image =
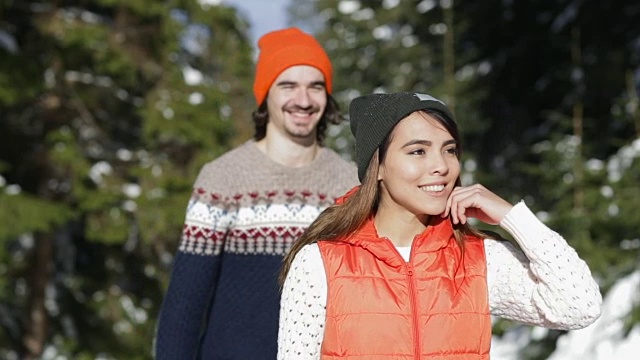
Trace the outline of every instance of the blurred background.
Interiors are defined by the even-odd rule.
[[[456,113],[464,138],[464,183],[480,182],[512,202],[524,199],[543,221],[562,234],[590,265],[606,299],[603,315],[592,327],[565,333],[495,319],[492,359],[637,359],[640,346],[640,3],[627,1],[567,0],[548,1],[480,0],[475,1],[433,0],[297,0],[293,2],[189,0],[4,0],[0,2],[0,359],[151,359],[155,325],[181,231],[191,187],[200,166],[254,135],[250,114],[255,107],[251,89],[257,36],[281,26],[294,25],[317,35],[333,59],[335,95],[345,111],[351,98],[369,92],[410,91],[427,92],[445,100]],[[354,148],[347,126],[332,127],[328,145],[350,159]]]

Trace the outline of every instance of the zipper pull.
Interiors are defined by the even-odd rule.
[[[413,268],[411,263],[407,262],[406,265],[407,270],[405,271],[407,271],[407,275],[412,276],[413,274]]]

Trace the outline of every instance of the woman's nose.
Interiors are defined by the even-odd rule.
[[[443,175],[447,174],[449,170],[449,166],[446,160],[442,154],[437,154],[439,155],[429,157],[428,161],[430,162],[430,171],[432,174],[436,174]]]

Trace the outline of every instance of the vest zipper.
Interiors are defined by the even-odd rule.
[[[410,300],[412,312],[412,323],[414,335],[414,339],[415,343],[414,345],[415,357],[416,360],[420,360],[420,347],[419,322],[419,313],[417,309],[415,283],[415,279],[413,275],[413,267],[411,262],[406,262],[406,270],[409,283],[410,293]]]
[[[413,262],[415,238],[412,243],[408,262],[404,262],[404,259],[391,240],[385,237],[386,242],[397,255],[404,263],[408,281],[409,283],[410,300],[412,315],[412,326],[415,340],[414,349],[414,356],[416,360],[420,360],[421,351],[420,347],[419,318],[419,312],[417,308],[415,284],[413,274]]]

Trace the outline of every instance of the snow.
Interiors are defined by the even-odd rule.
[[[15,37],[11,34],[4,30],[0,30],[0,49],[4,49],[6,51],[11,54],[17,54],[19,50]]]
[[[5,193],[8,195],[17,195],[21,193],[22,191],[20,185],[16,184],[12,184],[5,187]]]
[[[93,165],[89,172],[89,176],[97,185],[102,183],[103,176],[107,176],[111,174],[113,170],[110,164],[104,161],[99,161]]]
[[[622,147],[617,153],[617,154],[611,157],[607,164],[608,176],[608,180],[611,182],[616,182],[620,180],[627,169],[631,167],[636,158],[640,157],[640,138],[635,140],[629,145]]]
[[[122,191],[127,197],[132,198],[136,198],[140,196],[142,192],[142,191],[141,187],[137,184],[133,183],[122,184]]]
[[[558,339],[555,351],[546,360],[634,360],[639,358],[640,350],[640,325],[636,325],[627,336],[624,335],[625,321],[629,316],[634,306],[640,306],[640,269],[633,273],[620,279],[609,291],[604,299],[601,317],[588,327],[580,330],[569,331]],[[513,360],[519,358],[519,351],[528,346],[531,341],[544,335],[544,329],[521,326],[508,331],[501,337],[494,336],[492,340],[491,360]]]
[[[570,332],[560,337],[558,341],[556,350],[547,360],[607,360],[611,359],[622,360],[638,359],[640,352],[640,325],[636,325],[628,336],[624,336],[625,321],[629,316],[634,306],[640,305],[640,271],[636,271],[618,281],[610,290],[604,300],[602,315],[596,322],[587,328]]]
[[[195,86],[201,84],[203,80],[204,76],[203,75],[200,71],[189,66],[186,66],[182,68],[183,76],[186,84],[191,86]]]

